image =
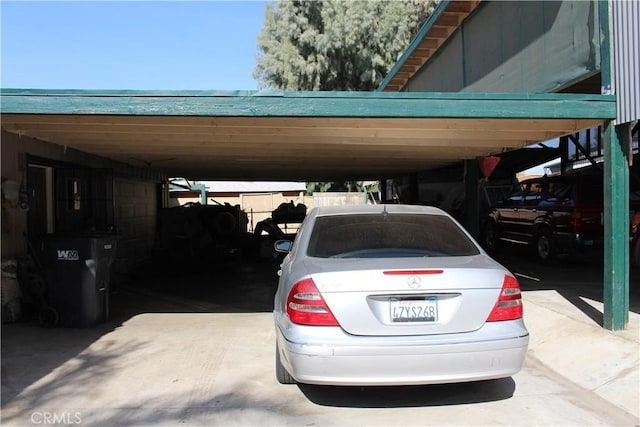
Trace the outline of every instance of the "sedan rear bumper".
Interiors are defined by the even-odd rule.
[[[396,345],[391,342],[384,344],[374,338],[371,345],[344,345],[339,343],[327,344],[311,344],[288,341],[280,330],[277,335],[280,358],[285,368],[298,382],[311,384],[340,385],[410,385],[464,382],[508,377],[518,372],[522,367],[527,350],[529,337],[525,330],[523,335],[511,338],[486,341],[437,344],[433,342],[420,343],[418,337],[411,343]]]

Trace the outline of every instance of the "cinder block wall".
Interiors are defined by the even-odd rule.
[[[150,261],[151,257],[151,252],[154,242],[157,219],[157,197],[156,184],[153,182],[122,178],[115,178],[114,187],[115,221],[119,238],[118,243],[117,258],[115,262],[114,285],[128,284],[128,275],[132,267]]]
[[[367,203],[366,194],[358,192],[314,192],[313,197],[313,205],[319,207],[328,206],[363,205]]]

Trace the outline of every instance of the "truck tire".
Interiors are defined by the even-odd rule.
[[[547,264],[552,263],[556,260],[558,253],[557,246],[554,239],[552,234],[549,229],[545,228],[541,228],[536,235],[535,244],[536,254],[539,260],[543,263]]]
[[[487,222],[483,225],[481,239],[482,245],[487,252],[491,254],[496,253],[499,247],[499,242],[497,228],[496,224],[492,222]]]

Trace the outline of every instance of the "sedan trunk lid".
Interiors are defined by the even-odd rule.
[[[345,331],[354,335],[381,336],[420,335],[460,333],[477,330],[482,327],[498,298],[507,271],[499,265],[490,261],[484,256],[465,257],[415,258],[389,260],[381,259],[342,259],[314,261],[306,260],[306,271],[314,272],[310,275],[334,316]]]

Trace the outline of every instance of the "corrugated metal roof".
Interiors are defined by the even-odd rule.
[[[613,66],[613,80],[614,92],[617,96],[617,123],[627,123],[640,119],[640,2],[636,1],[611,1],[612,14],[611,19],[612,23],[611,36],[613,52],[612,58]]]

